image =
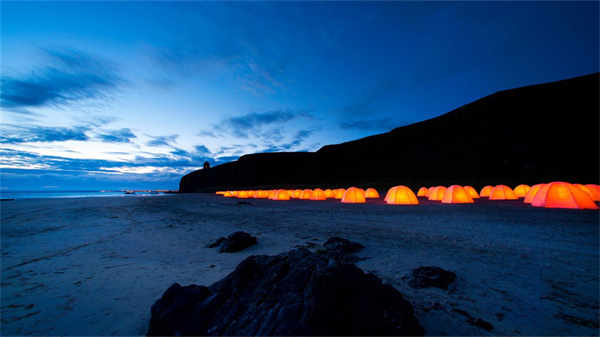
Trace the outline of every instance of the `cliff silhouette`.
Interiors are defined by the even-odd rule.
[[[500,91],[460,107],[438,117],[394,129],[389,132],[335,145],[327,145],[315,152],[262,153],[245,155],[235,161],[204,170],[198,170],[185,175],[180,182],[180,192],[207,192],[225,189],[316,186],[323,187],[347,187],[351,185],[370,185],[382,188],[403,184],[415,189],[421,186],[461,184],[479,187],[489,184],[530,184],[558,180],[582,183],[598,183],[600,179],[600,132],[600,73],[570,79]]]

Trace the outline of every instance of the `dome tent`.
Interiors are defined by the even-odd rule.
[[[315,190],[314,188],[312,195],[310,199],[313,200],[326,200],[326,196],[324,191],[322,189],[318,188],[316,188]]]
[[[577,187],[578,187],[583,190],[595,201],[600,201],[600,190],[595,186],[591,184],[586,185],[578,184],[573,184]]]
[[[490,195],[490,193],[493,188],[493,186],[489,185],[487,185],[481,189],[480,194],[479,192],[480,197],[489,197]]]
[[[377,190],[373,188],[368,188],[365,192],[365,198],[379,198],[380,196]]]
[[[288,190],[282,189],[278,190],[274,191],[276,192],[268,199],[275,200],[290,200],[290,198]]]
[[[425,187],[421,187],[418,191],[417,196],[422,197],[427,197],[429,194],[429,189]]]
[[[491,190],[489,199],[492,200],[514,200],[518,199],[513,190],[509,187],[505,185],[497,185]]]
[[[419,204],[418,198],[414,194],[411,189],[403,185],[398,185],[400,186],[395,186],[389,189],[384,200],[387,204],[402,205],[415,205]]]
[[[563,182],[551,182],[551,183],[543,185],[536,194],[531,203],[531,205],[535,207],[556,208],[583,209],[598,209],[597,205],[587,193],[579,188],[569,183]]]
[[[326,189],[325,191],[324,189],[325,195],[325,197],[328,198],[333,198],[334,196],[334,192],[330,189]]]
[[[337,199],[342,199],[344,194],[346,190],[342,188],[338,188],[340,189],[336,189],[332,192],[334,192],[334,198]]]
[[[345,191],[343,196],[341,200],[342,203],[365,203],[366,201],[363,190],[356,187],[350,187]]]
[[[473,200],[468,193],[462,186],[458,185],[452,185],[444,191],[444,195],[442,199],[442,203],[453,203],[451,204],[460,203],[473,203]]]
[[[463,186],[463,187],[467,192],[472,199],[480,198],[480,196],[475,189],[471,186],[467,185],[468,186]]]
[[[430,191],[428,198],[428,200],[440,201],[443,197],[446,190],[446,187],[442,186],[435,186],[432,191]]]
[[[516,186],[514,190],[515,195],[519,198],[524,198],[527,194],[527,193],[531,188],[529,185],[521,184],[517,186]]]
[[[526,195],[524,199],[524,203],[531,203],[531,202],[539,190],[544,184],[537,184],[532,186]]]
[[[305,200],[310,200],[312,198],[313,192],[311,189],[304,189],[301,194],[300,199]]]

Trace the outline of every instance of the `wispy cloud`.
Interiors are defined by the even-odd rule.
[[[82,100],[102,98],[122,81],[109,63],[80,51],[72,50],[63,51],[45,50],[49,60],[49,64],[41,67],[37,70],[25,75],[2,75],[0,82],[2,89],[0,93],[0,107],[22,112],[27,108],[47,106],[59,106]]]
[[[282,131],[277,128],[293,119],[302,118],[312,118],[312,115],[307,111],[279,110],[271,110],[263,112],[254,112],[238,116],[231,117],[223,120],[214,126],[212,130],[202,130],[200,134],[207,135],[212,134],[227,133],[240,138],[249,138],[249,136],[256,136],[260,138],[268,138],[275,137]]]
[[[121,143],[128,143],[137,136],[128,128],[124,128],[117,130],[111,130],[97,136],[100,140],[104,142]]]
[[[35,142],[56,142],[74,140],[81,141],[85,141],[89,139],[86,133],[90,128],[86,126],[62,127],[49,127],[32,125],[30,126],[6,125],[0,127],[1,134],[0,137],[0,143],[13,144]]]
[[[150,136],[152,139],[146,143],[149,146],[167,146],[172,147],[178,137],[178,135],[174,134],[175,135],[163,136]]]

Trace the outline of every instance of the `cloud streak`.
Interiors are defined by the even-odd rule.
[[[26,126],[7,125],[0,129],[2,133],[0,136],[0,143],[8,144],[12,144],[36,142],[56,142],[73,140],[78,141],[85,141],[89,139],[86,133],[90,128],[86,126],[62,127]]]
[[[132,139],[136,138],[136,135],[128,128],[124,128],[122,129],[109,131],[103,134],[98,134],[98,139],[104,142],[117,143],[130,143]]]
[[[102,98],[111,90],[116,88],[122,81],[111,66],[107,63],[83,52],[72,50],[59,52],[50,50],[45,50],[51,63],[27,75],[17,76],[0,76],[0,82],[2,89],[0,93],[0,107],[21,111],[26,108],[49,106],[60,106],[83,100]]]

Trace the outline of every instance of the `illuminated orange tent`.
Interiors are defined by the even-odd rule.
[[[505,185],[497,185],[491,190],[489,199],[492,200],[514,200],[518,199],[513,190],[509,187]]]
[[[325,191],[324,189],[325,195],[325,197],[328,198],[333,198],[334,196],[334,192],[330,189],[326,189]]]
[[[303,191],[299,189],[295,189],[297,190],[294,190],[291,196],[291,197],[296,198],[300,198]]]
[[[469,194],[462,186],[458,185],[452,185],[448,188],[447,188],[442,199],[442,203],[473,203],[473,199],[471,198]]]
[[[418,191],[417,196],[422,197],[427,197],[429,194],[429,189],[425,187],[421,187]]]
[[[289,192],[287,190],[281,189],[280,190],[276,190],[274,193],[269,199],[274,200],[290,200]]]
[[[365,192],[365,198],[379,198],[380,196],[377,190],[373,188],[368,188]]]
[[[591,190],[596,190],[599,194],[600,192],[600,185],[592,184],[587,184],[583,186],[589,187],[587,188]]]
[[[443,199],[444,194],[446,190],[446,187],[442,186],[435,186],[432,191],[430,191],[428,198],[428,200],[432,200],[439,201]]]
[[[600,201],[600,190],[594,185],[590,184],[586,185],[578,184],[573,184],[577,187],[583,190],[595,201]]]
[[[428,188],[428,192],[427,196],[429,196],[433,191],[433,190],[437,187],[433,186]]]
[[[256,190],[254,193],[254,198],[268,198],[269,196],[269,191],[265,190]]]
[[[326,200],[325,192],[321,189],[320,188],[316,188],[315,190],[314,188],[311,198],[311,200]]]
[[[234,196],[232,191],[226,191],[224,195],[224,197],[232,197]]]
[[[219,195],[223,195],[227,192],[223,191],[218,191],[216,192],[215,193],[215,194]]]
[[[355,187],[349,187],[345,192],[342,198],[341,202],[344,203],[365,203],[366,201],[363,190]]]
[[[598,209],[598,207],[592,199],[586,192],[575,186],[569,183],[563,182],[554,182],[543,185],[539,190],[530,204],[535,207],[556,208],[585,209]]]
[[[463,186],[463,187],[467,192],[472,199],[480,198],[480,197],[476,190],[471,186],[470,186],[466,185],[468,186]]]
[[[238,191],[237,196],[237,198],[243,198],[243,199],[251,197],[251,195],[247,192],[249,191],[244,190],[242,191]]]
[[[310,189],[304,189],[301,194],[300,199],[305,200],[310,200],[312,197],[313,191]]]
[[[334,198],[337,199],[342,199],[344,194],[346,190],[342,188],[338,188],[340,189],[336,189],[332,192],[334,192]]]
[[[402,205],[416,205],[420,203],[417,198],[411,189],[406,186],[400,185],[399,186],[395,186],[389,189],[384,200],[387,204]]]
[[[486,185],[488,186],[483,187],[480,192],[480,197],[489,197],[490,195],[490,193],[493,188],[494,187],[490,185]]]
[[[521,184],[517,186],[516,186],[514,190],[515,195],[519,198],[524,198],[527,194],[527,193],[531,188],[529,185]]]
[[[537,185],[533,185],[527,193],[524,199],[524,203],[531,203],[531,202],[539,190],[544,184],[535,184]]]

